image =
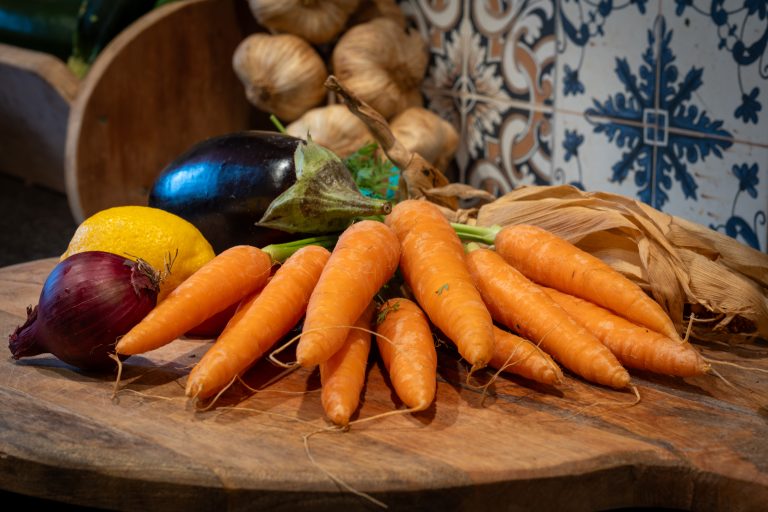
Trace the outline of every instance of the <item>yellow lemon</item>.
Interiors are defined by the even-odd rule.
[[[210,244],[195,226],[179,216],[157,208],[142,206],[117,206],[100,211],[83,221],[78,227],[61,259],[83,251],[102,251],[114,253],[134,260],[141,258],[161,272],[168,271],[161,283],[158,300],[164,299],[167,294],[198,269],[214,257],[214,252]]]

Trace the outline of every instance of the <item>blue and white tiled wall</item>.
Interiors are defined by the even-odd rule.
[[[768,180],[768,0],[406,0],[399,3],[430,43],[432,56],[424,89],[428,106],[454,122],[463,139],[456,159],[462,181],[503,192],[521,184],[572,184],[586,190],[602,190],[640,199],[663,211],[698,222],[766,252],[767,245]]]

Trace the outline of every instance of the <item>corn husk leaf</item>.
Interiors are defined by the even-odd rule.
[[[768,339],[768,255],[725,235],[698,224],[657,210],[646,204],[621,195],[602,192],[585,192],[571,186],[530,186],[522,187],[474,210],[449,212],[450,218],[482,226],[528,223],[548,229],[601,259],[637,283],[663,306],[675,323],[681,333],[685,333],[693,312],[692,335],[695,339],[744,343]]]

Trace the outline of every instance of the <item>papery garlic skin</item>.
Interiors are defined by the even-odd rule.
[[[331,150],[341,158],[345,158],[373,139],[365,124],[345,106],[340,104],[331,104],[312,109],[308,111],[298,119],[286,126],[286,132],[290,135],[304,139],[309,135],[314,142]]]
[[[247,100],[259,109],[272,114],[285,121],[293,121],[309,109],[319,105],[325,100],[327,94],[323,84],[327,74],[325,63],[319,54],[311,45],[301,38],[290,34],[279,34],[255,33],[244,39],[235,50],[233,57],[233,69],[244,86]]]
[[[359,0],[249,0],[248,4],[253,15],[262,26],[276,33],[289,33],[299,36],[313,44],[322,44],[330,42],[336,38],[345,27],[350,15],[355,11],[359,4]]]
[[[428,48],[418,32],[406,30],[390,18],[377,18],[368,22],[356,25],[342,35],[334,48],[331,59],[333,72],[342,83],[388,120],[410,106],[423,106],[423,100],[420,88],[425,74],[428,61]]]
[[[453,125],[432,111],[422,107],[411,107],[394,117],[390,123],[390,127],[394,137],[400,141],[411,152],[419,154],[436,167],[442,171],[446,171],[455,155],[459,141],[459,134]]]

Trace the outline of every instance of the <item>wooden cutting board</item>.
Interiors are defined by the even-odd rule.
[[[465,384],[466,372],[453,350],[440,348],[438,395],[434,407],[418,415],[394,415],[356,424],[347,432],[327,430],[319,400],[317,371],[297,370],[255,394],[237,383],[208,411],[196,411],[183,397],[184,378],[211,341],[181,339],[153,352],[126,360],[120,391],[113,400],[114,375],[100,376],[79,372],[46,355],[20,361],[0,358],[0,489],[81,505],[126,510],[373,510],[380,507],[358,493],[368,494],[394,510],[594,510],[634,506],[733,511],[764,510],[768,500],[768,350],[703,347],[706,356],[759,368],[762,372],[717,365],[728,384],[713,376],[683,380],[633,373],[642,401],[632,406],[634,395],[600,388],[571,377],[562,389],[549,389],[512,377],[498,377],[487,395]],[[23,320],[26,306],[37,303],[41,285],[56,260],[42,260],[0,269],[0,327],[6,336]],[[377,363],[372,362],[358,418],[362,420],[400,407]],[[260,387],[279,372],[264,362],[245,375],[245,383]]]

